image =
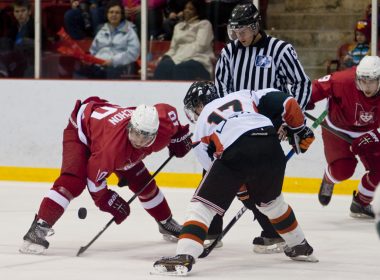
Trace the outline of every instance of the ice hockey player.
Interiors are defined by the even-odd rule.
[[[154,263],[155,273],[163,274],[184,275],[191,269],[196,259],[203,251],[203,244],[214,215],[223,215],[235,197],[240,187],[244,184],[247,189],[249,197],[253,197],[258,209],[267,215],[274,227],[286,243],[284,251],[287,256],[295,260],[316,262],[317,258],[313,254],[313,249],[308,243],[291,207],[283,200],[282,190],[286,161],[277,133],[270,119],[259,112],[268,112],[273,115],[282,116],[282,120],[287,124],[287,131],[290,142],[297,151],[305,152],[314,140],[314,133],[304,124],[305,120],[301,109],[295,99],[287,94],[272,88],[258,91],[244,90],[232,93],[222,98],[218,98],[214,84],[210,82],[196,82],[191,85],[184,99],[185,109],[188,118],[196,123],[193,140],[193,149],[198,160],[207,172],[194,194],[189,206],[186,220],[180,234],[175,257],[163,257]]]
[[[380,58],[376,56],[365,56],[360,62],[358,66],[328,75],[313,82],[312,96],[308,105],[308,109],[314,108],[314,103],[327,98],[329,113],[325,120],[328,126],[335,130],[345,134],[353,139],[352,145],[322,127],[322,135],[327,165],[321,185],[318,198],[320,203],[325,206],[330,202],[335,184],[348,179],[354,174],[358,162],[357,155],[367,171],[362,177],[358,187],[358,192],[354,192],[352,203],[350,207],[350,216],[357,218],[373,218],[374,214],[370,203],[373,198],[375,189],[380,182],[380,135],[379,131],[380,121]]]
[[[135,193],[139,192],[151,178],[150,174],[142,160],[153,152],[157,152],[168,146],[170,154],[179,157],[184,157],[191,149],[191,143],[188,125],[182,126],[177,117],[177,112],[175,108],[167,104],[157,104],[153,106],[143,105],[136,107],[125,108],[112,104],[98,97],[90,97],[83,102],[77,101],[69,119],[69,123],[63,134],[63,157],[60,175],[43,199],[39,209],[30,228],[24,237],[24,242],[20,249],[20,253],[35,254],[43,254],[50,244],[45,238],[53,233],[52,227],[60,218],[72,200],[80,195],[86,186],[96,205],[102,211],[107,212],[114,216],[117,225],[125,220],[130,213],[130,208],[127,202],[114,191],[108,188],[106,179],[112,172],[118,176],[120,182],[126,182],[131,191]],[[161,233],[167,235],[178,237],[181,227],[172,217],[172,213],[164,196],[153,180],[138,197],[143,207],[157,222]]]

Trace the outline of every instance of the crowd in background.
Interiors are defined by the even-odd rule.
[[[42,2],[42,72],[49,78],[56,77],[43,67],[53,61],[70,74],[64,75],[58,73],[56,78],[126,79],[139,78],[141,27],[141,0],[47,0]],[[148,49],[149,79],[186,80],[212,79],[216,58],[224,44],[228,42],[227,29],[227,21],[235,4],[253,1],[247,0],[148,0],[148,40],[153,41],[163,41],[164,51],[153,59],[151,52],[152,43]],[[34,34],[33,1],[23,0],[8,0],[0,4],[0,77],[34,78]],[[355,35],[351,43],[344,42],[339,49],[335,70],[341,70],[358,64],[361,58],[370,53],[371,29],[371,7],[363,12],[363,19],[359,20],[354,28]],[[87,52],[97,58],[101,59],[103,63],[90,63],[77,58],[67,58],[67,54],[47,55],[51,53],[58,54],[60,40],[57,33],[61,28]],[[259,4],[261,17],[261,26],[266,28],[266,12],[268,0],[260,0]],[[330,72],[330,61],[328,67]]]

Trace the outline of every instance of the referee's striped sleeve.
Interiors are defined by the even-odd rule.
[[[228,48],[228,44],[222,51],[220,55],[216,64],[215,71],[215,85],[217,89],[219,96],[222,97],[229,94],[232,87],[232,73],[230,73],[230,63],[231,52]]]
[[[301,64],[293,47],[289,43],[283,54],[283,58],[280,65],[281,70],[286,76],[286,80],[289,85],[291,85],[291,93],[295,98],[302,109],[304,110],[311,97],[311,91],[312,87],[311,82],[309,78],[306,74]]]

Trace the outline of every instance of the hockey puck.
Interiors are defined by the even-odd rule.
[[[78,217],[81,219],[85,219],[87,215],[87,209],[82,207],[83,208],[79,208],[78,213]]]

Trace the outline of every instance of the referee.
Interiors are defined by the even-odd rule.
[[[283,92],[286,92],[295,97],[301,108],[304,110],[311,96],[311,82],[309,78],[305,73],[303,68],[292,45],[279,39],[269,36],[262,30],[260,30],[260,16],[258,10],[252,2],[239,4],[233,9],[229,20],[227,29],[231,42],[226,45],[223,49],[216,65],[215,74],[215,84],[218,90],[218,94],[222,97],[232,92],[244,89],[258,90],[268,88],[275,88]],[[251,209],[263,230],[260,236],[254,238],[253,243],[254,247],[253,250],[257,253],[273,253],[282,252],[283,240],[274,229],[268,218],[261,213],[257,208]],[[222,218],[217,215],[210,226],[208,234],[208,239],[213,239],[222,229]],[[278,130],[278,125],[283,120],[278,120],[273,122]]]

